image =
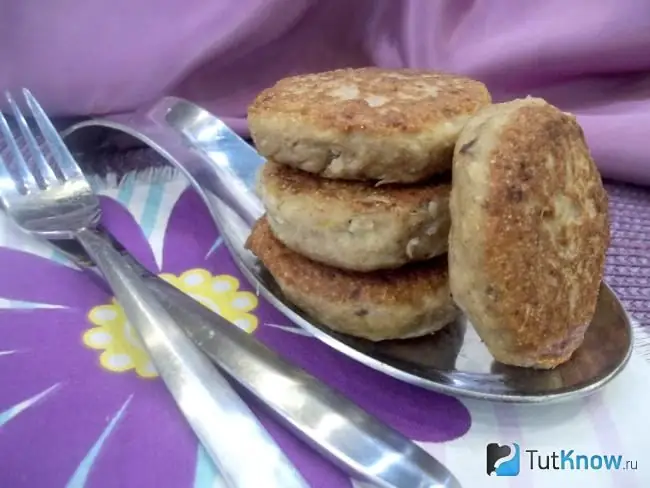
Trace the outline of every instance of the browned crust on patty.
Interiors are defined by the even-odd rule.
[[[343,302],[349,300],[381,301],[386,304],[406,302],[416,302],[423,294],[436,291],[447,283],[448,276],[445,256],[439,257],[429,262],[406,266],[399,269],[365,273],[341,270],[312,261],[290,250],[274,237],[265,217],[256,223],[246,244],[246,248],[252,251],[262,262],[272,275],[293,286],[300,287],[307,294],[325,297],[329,300]]]
[[[607,198],[599,173],[591,157],[581,128],[573,116],[564,113],[542,100],[529,98],[489,107],[478,113],[476,120],[463,131],[457,143],[454,164],[454,185],[472,171],[472,165],[481,165],[474,174],[474,188],[467,186],[472,198],[461,197],[462,191],[454,189],[451,196],[452,230],[450,240],[450,267],[452,291],[456,300],[469,316],[496,359],[511,364],[544,368],[553,367],[567,360],[580,344],[595,311],[609,237]],[[472,227],[459,221],[469,215],[479,216]],[[460,273],[470,273],[473,290],[459,284],[467,281]],[[471,233],[479,235],[478,248],[471,248]],[[479,171],[485,171],[486,181],[477,179]]]
[[[456,75],[418,70],[388,70],[376,68],[361,68],[295,76],[280,81],[274,86],[262,91],[249,108],[248,121],[251,136],[259,153],[269,159],[327,178],[353,180],[367,180],[383,183],[416,183],[450,170],[454,145],[460,132],[467,121],[476,111],[490,103],[491,97],[486,87],[480,82]]]
[[[265,207],[269,224],[276,238],[292,250],[308,258],[336,268],[365,272],[386,269],[394,269],[411,262],[427,260],[447,252],[450,223],[449,200],[450,187],[449,176],[417,185],[385,185],[378,187],[370,183],[327,179],[269,161],[261,168],[258,186],[258,193]]]
[[[372,340],[381,340],[415,336],[433,332],[454,320],[458,316],[458,311],[449,294],[446,257],[442,257],[416,265],[408,265],[400,269],[365,273],[339,270],[310,260],[292,251],[275,238],[265,217],[255,224],[246,243],[246,248],[256,255],[291,301],[334,330]]]
[[[280,80],[273,86],[260,93],[249,108],[249,116],[254,117],[268,112],[295,116],[298,121],[309,123],[324,129],[346,132],[360,131],[382,135],[419,132],[427,125],[443,123],[452,117],[464,114],[471,114],[491,101],[487,88],[480,82],[462,76],[445,73],[411,69],[391,70],[372,67],[355,69],[341,69],[327,72],[294,76]],[[340,86],[358,86],[358,96],[347,100],[330,94],[334,92],[345,95],[345,90]],[[384,97],[389,100],[377,107],[372,105],[372,100],[383,101],[374,97]]]
[[[388,211],[397,208],[416,208],[432,201],[446,200],[451,190],[451,175],[447,174],[431,179],[424,183],[409,185],[400,184],[380,185],[365,182],[327,179],[274,162],[269,160],[261,169],[261,179],[283,195],[289,194],[321,202],[325,205],[341,204],[351,211],[363,213],[369,210]]]

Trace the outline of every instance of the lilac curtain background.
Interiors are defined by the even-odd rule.
[[[199,103],[244,134],[247,130],[245,120],[246,108],[257,92],[290,74],[368,65],[396,68],[434,69],[465,74],[485,82],[497,101],[535,94],[578,116],[598,165],[607,178],[650,185],[650,161],[647,148],[647,132],[650,125],[650,2],[639,0],[549,0],[541,1],[501,0],[187,0],[111,0],[68,0],[61,2],[0,0],[0,91],[28,86],[52,115],[94,115],[134,110],[171,93]]]

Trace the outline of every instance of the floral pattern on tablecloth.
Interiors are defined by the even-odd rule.
[[[111,296],[80,271],[62,261],[3,246],[0,250],[0,296],[11,304],[0,311],[0,485],[13,488],[82,487],[109,487],[206,488],[215,486],[219,477],[171,399],[132,328]],[[420,443],[438,443],[461,438],[472,423],[468,409],[457,399],[411,386],[380,374],[336,352],[289,324],[287,319],[256,295],[235,267],[199,197],[190,189],[181,193],[169,215],[153,226],[151,201],[164,201],[165,190],[152,185],[142,211],[133,211],[134,192],[114,192],[102,201],[105,223],[136,258],[146,266],[242,328],[255,335],[289,359],[334,386],[370,412]],[[275,423],[257,403],[249,398],[253,410],[312,486],[326,488],[352,486],[347,476]],[[161,259],[156,259],[157,238],[163,239]],[[254,469],[255,459],[250,465],[241,469]]]

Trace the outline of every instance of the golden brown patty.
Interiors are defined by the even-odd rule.
[[[425,260],[447,252],[450,223],[449,206],[450,181],[445,179],[420,185],[386,185],[379,187],[363,182],[326,179],[273,162],[266,162],[260,173],[259,194],[267,211],[269,223],[276,237],[291,249],[319,262],[344,269],[363,271],[396,268],[409,262]]]
[[[456,145],[453,170],[453,186],[450,203],[452,222],[449,247],[450,285],[455,300],[468,316],[497,361],[525,367],[551,368],[567,360],[580,345],[595,310],[609,237],[607,199],[600,176],[587,148],[582,131],[575,119],[540,99],[528,98],[485,108],[467,124]]]
[[[470,116],[492,100],[483,83],[455,75],[417,70],[385,70],[377,68],[361,68],[295,76],[282,80],[259,95],[249,109],[248,118],[251,135],[259,152],[269,159],[330,178],[370,180],[411,183],[424,180],[434,174],[450,170],[454,144],[460,131]]]
[[[290,250],[274,237],[266,219],[262,218],[254,226],[246,245],[260,260],[274,278],[287,298],[318,321],[336,331],[376,341],[420,336],[437,331],[455,319],[459,312],[451,299],[448,284],[446,258],[440,257],[428,262],[404,267],[397,270],[363,273],[344,271],[314,262]]]

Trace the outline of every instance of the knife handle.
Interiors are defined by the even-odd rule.
[[[308,485],[248,407],[209,360],[184,333],[181,325],[168,312],[142,278],[141,270],[114,248],[109,238],[95,229],[84,229],[75,236],[101,271],[133,327],[137,330],[159,374],[195,433],[217,466],[230,488],[306,488]]]

